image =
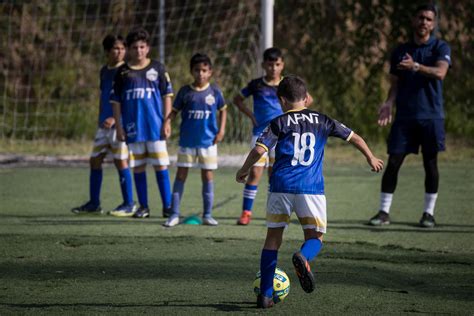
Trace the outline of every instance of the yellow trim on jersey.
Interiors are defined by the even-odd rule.
[[[277,84],[272,84],[266,80],[265,81],[265,77],[262,77],[262,81],[267,85],[273,87],[278,86],[281,81],[282,81],[284,77],[282,76],[281,75],[280,79]]]
[[[266,215],[266,219],[268,222],[275,223],[279,223],[284,222],[289,223],[290,221],[290,216],[286,214],[275,214],[267,213]]]
[[[204,87],[196,87],[192,84],[189,85],[192,90],[196,91],[200,92],[198,91],[203,91],[207,89],[210,85],[209,81]]]
[[[353,137],[354,133],[352,130],[350,134],[347,138],[346,141],[351,141],[349,140]]]
[[[167,82],[171,82],[171,80],[168,72],[165,72],[164,75],[167,81]]]
[[[125,63],[126,62],[122,61],[112,66],[107,65],[107,69],[112,70],[110,69],[115,69],[119,67]]]
[[[301,225],[314,225],[318,227],[326,227],[326,223],[325,223],[318,218],[310,217],[298,217],[298,219]]]
[[[133,70],[140,70],[144,69],[150,65],[151,63],[151,59],[147,58],[147,60],[146,65],[141,67],[139,66],[133,66],[129,64],[131,63],[127,63],[128,67]]]
[[[165,95],[164,94],[163,98],[168,97],[173,97],[174,95],[174,93],[169,93]]]
[[[269,150],[267,146],[262,143],[258,142],[256,142],[255,145],[258,146],[262,147],[263,148],[268,152]]]
[[[226,110],[228,106],[227,105],[226,103],[224,106],[219,109],[219,111],[221,111]]]
[[[298,112],[306,109],[306,107],[301,108],[293,109],[292,109],[285,112],[286,113],[294,112]]]

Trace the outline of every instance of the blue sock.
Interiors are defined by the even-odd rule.
[[[214,188],[213,181],[208,181],[210,182],[203,182],[202,190],[203,206],[204,210],[203,215],[203,217],[211,217],[214,198]]]
[[[91,169],[90,172],[90,200],[94,205],[99,206],[100,204],[100,194],[102,181],[103,177],[103,173],[102,169]]]
[[[260,269],[261,273],[261,277],[260,292],[263,296],[268,297],[273,297],[273,283],[274,275],[277,263],[278,251],[276,250],[271,250],[263,249],[261,255]]]
[[[252,211],[253,205],[254,200],[256,196],[258,187],[254,185],[250,185],[246,184],[243,193],[243,210],[245,210]]]
[[[134,177],[137,194],[140,206],[142,206],[148,208],[147,188],[146,171],[139,173],[134,173]]]
[[[173,216],[179,216],[180,212],[180,203],[184,190],[184,182],[177,179],[176,179],[173,186],[172,205]]]
[[[301,254],[309,261],[313,260],[318,254],[322,248],[322,244],[321,240],[317,239],[307,239],[303,244],[301,248]]]
[[[158,185],[162,201],[163,207],[163,208],[167,208],[171,207],[171,188],[168,169],[164,169],[166,170],[160,170],[155,172]]]
[[[124,168],[126,169],[118,170],[120,186],[123,199],[125,205],[130,205],[134,204],[133,197],[132,176],[129,168]]]

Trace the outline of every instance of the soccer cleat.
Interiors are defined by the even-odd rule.
[[[150,212],[149,208],[141,206],[140,206],[133,216],[135,218],[149,218],[150,216]]]
[[[204,225],[213,226],[217,226],[218,224],[218,222],[213,218],[209,216],[210,217],[203,217],[202,220],[202,224]]]
[[[369,220],[368,224],[372,226],[379,226],[386,225],[390,224],[390,219],[389,214],[383,211],[379,211],[376,215]]]
[[[121,204],[113,210],[109,212],[110,215],[118,217],[131,217],[134,215],[137,210],[137,206],[134,202],[134,204],[130,205]]]
[[[315,285],[315,280],[310,268],[309,262],[307,260],[300,252],[296,252],[293,256],[292,261],[295,268],[296,273],[299,279],[301,286],[305,292],[310,293],[314,291]]]
[[[89,201],[84,204],[80,206],[71,209],[71,211],[75,214],[79,214],[77,215],[84,214],[102,214],[102,207],[101,209],[100,205],[96,205]]]
[[[170,207],[165,207],[167,208],[163,208],[162,212],[162,216],[165,218],[169,218],[173,213],[172,208]]]
[[[167,220],[163,225],[165,227],[173,227],[179,224],[179,216],[170,216]]]
[[[248,225],[250,223],[252,214],[252,211],[245,210],[243,211],[242,211],[241,215],[237,222],[237,225]]]
[[[431,228],[435,226],[435,221],[434,216],[433,216],[428,213],[424,212],[419,222],[420,226],[426,228]]]
[[[262,296],[264,295],[259,294],[257,297],[257,308],[262,308],[264,309],[273,307],[274,303],[273,298]]]

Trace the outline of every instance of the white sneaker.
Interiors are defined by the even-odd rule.
[[[179,216],[173,216],[169,217],[163,225],[163,226],[168,227],[173,227],[179,224]]]
[[[217,226],[218,224],[218,223],[214,218],[210,217],[203,217],[202,222],[203,225],[213,226]]]

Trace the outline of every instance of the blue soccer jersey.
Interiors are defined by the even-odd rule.
[[[119,67],[110,68],[105,64],[100,71],[100,102],[98,122],[99,128],[106,119],[113,116],[112,107],[110,103],[110,96],[113,84],[114,78]]]
[[[353,134],[352,130],[323,114],[307,109],[297,111],[290,111],[274,119],[258,139],[256,145],[269,149],[276,145],[276,156],[270,180],[270,192],[301,194],[324,194],[323,159],[325,145],[329,136],[333,136],[349,141]]]
[[[256,136],[260,135],[261,133],[274,117],[275,118],[283,113],[277,95],[277,85],[271,85],[265,81],[265,80],[262,76],[261,78],[255,79],[249,82],[247,86],[241,90],[241,94],[244,98],[248,98],[249,96],[253,96],[253,113],[258,124],[253,129],[253,135]]]
[[[217,111],[226,109],[226,104],[221,91],[217,85],[213,84],[209,84],[203,89],[197,90],[190,85],[182,87],[179,91],[173,105],[173,110],[177,112],[181,111],[181,117],[180,136],[179,145],[182,147],[201,148],[205,148],[212,145],[215,137],[219,131],[217,123]]]
[[[163,103],[163,97],[174,95],[169,77],[163,65],[157,61],[152,60],[149,65],[144,68],[139,70],[131,68],[126,64],[122,65],[117,72],[114,82],[114,86],[111,95],[111,101],[115,101],[121,104],[122,123],[126,134],[127,142],[128,143],[163,140],[165,136],[161,134],[162,125],[164,120]]]

